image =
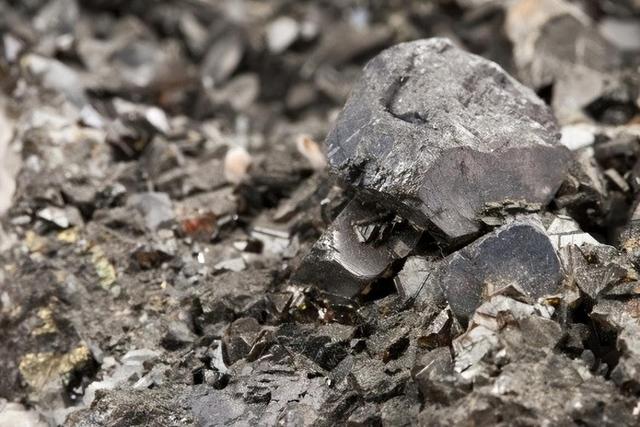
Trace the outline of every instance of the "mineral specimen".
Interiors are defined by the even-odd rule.
[[[454,314],[465,321],[470,317],[486,295],[497,293],[505,288],[514,287],[528,297],[535,299],[557,292],[562,275],[561,265],[552,243],[539,222],[534,219],[526,218],[517,220],[496,230],[450,256],[441,273],[441,285]]]
[[[363,78],[355,87],[327,140],[329,162],[333,170],[355,187],[396,208],[408,218],[423,226],[433,224],[449,239],[461,239],[476,234],[480,228],[478,214],[488,203],[521,200],[531,203],[547,204],[560,184],[567,168],[568,149],[558,144],[559,132],[549,108],[529,89],[517,82],[496,64],[461,50],[445,39],[436,38],[400,44],[384,51],[366,65]]]
[[[330,227],[316,243],[302,263],[293,278],[294,282],[302,284],[313,284],[330,294],[351,298],[360,293],[365,286],[386,273],[394,260],[407,256],[418,241],[420,233],[405,221],[393,222],[394,218],[370,205],[355,199],[346,206]]]
[[[402,269],[394,279],[394,283],[397,291],[401,298],[419,307],[427,305],[430,306],[440,306],[445,300],[438,282],[438,269],[441,263],[421,257],[414,256],[407,259]]]

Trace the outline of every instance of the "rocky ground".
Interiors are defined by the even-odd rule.
[[[0,0],[0,405],[0,426],[381,425],[619,426],[640,424],[640,2],[634,0],[255,1],[251,0]]]

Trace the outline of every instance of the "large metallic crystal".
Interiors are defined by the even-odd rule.
[[[293,281],[300,284],[313,284],[328,293],[348,298],[354,297],[361,292],[366,285],[385,275],[393,261],[407,256],[417,243],[420,233],[405,221],[398,221],[387,213],[376,210],[375,206],[363,203],[355,198],[349,203],[315,244],[293,277]]]
[[[400,44],[384,51],[366,65],[363,78],[355,87],[327,140],[329,162],[333,170],[354,186],[399,210],[405,216],[423,226],[434,225],[450,240],[474,235],[479,229],[478,217],[487,204],[515,200],[536,204],[547,204],[560,184],[567,168],[568,150],[558,144],[558,129],[550,110],[532,91],[519,83],[496,64],[461,50],[445,39],[436,38]]]
[[[561,264],[550,240],[539,222],[532,218],[523,218],[503,226],[450,256],[441,273],[442,286],[450,306],[455,315],[464,320],[468,319],[487,296],[502,292],[508,288],[512,288],[527,297],[535,299],[556,293],[562,276]]]

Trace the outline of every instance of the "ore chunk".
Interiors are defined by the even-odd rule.
[[[211,79],[212,83],[218,84],[228,79],[235,70],[240,62],[244,54],[244,43],[239,35],[233,32],[223,37],[219,38],[209,49],[204,59],[203,66],[203,74]]]
[[[174,214],[171,200],[166,193],[150,192],[133,194],[128,200],[128,204],[133,207],[134,207],[144,216],[146,227],[151,230],[155,230],[160,227],[163,223],[174,219]]]
[[[184,322],[174,321],[167,326],[167,331],[163,336],[160,343],[165,349],[172,351],[177,350],[195,341],[195,336],[189,328]]]
[[[377,426],[381,425],[380,416],[376,413],[377,409],[375,405],[370,403],[368,403],[363,406],[358,408],[352,413],[347,421],[347,425],[350,427],[373,426]]]
[[[354,185],[378,195],[380,199],[399,206],[409,218],[422,224],[433,223],[450,239],[472,236],[479,228],[477,214],[487,203],[514,200],[547,204],[562,181],[568,162],[568,150],[558,144],[558,130],[551,112],[534,93],[517,82],[496,64],[458,49],[449,41],[437,38],[400,44],[381,53],[365,66],[364,77],[356,87],[327,139],[329,161],[333,169]]]
[[[588,233],[582,231],[576,221],[575,221],[570,217],[563,215],[559,215],[553,219],[553,220],[547,229],[547,232],[552,241],[554,248],[558,249],[572,245],[579,246],[583,244],[598,245],[599,243],[595,238]]]
[[[640,256],[640,205],[635,206],[628,222],[619,232],[618,239],[620,249],[628,255],[635,264],[639,264]]]
[[[416,364],[412,370],[412,376],[417,383],[425,400],[443,403],[454,400],[462,394],[462,391],[455,390],[450,377],[453,373],[453,362],[450,349],[447,347],[440,347],[422,355],[416,360]]]
[[[421,306],[425,305],[436,306],[444,305],[444,299],[441,289],[438,285],[437,280],[437,274],[439,263],[420,257],[415,256],[407,259],[402,269],[394,279],[395,286],[399,294],[403,300]]]
[[[398,389],[400,389],[403,381],[407,379],[407,374],[403,372],[393,376],[386,374],[384,368],[384,362],[379,359],[368,359],[359,356],[355,359],[355,363],[350,375],[350,380],[362,394],[365,400],[371,400],[382,399],[386,396],[397,394]]]
[[[442,274],[442,286],[453,313],[461,319],[468,319],[480,304],[484,296],[493,294],[504,288],[512,286],[530,298],[538,298],[555,292],[562,277],[561,264],[554,250],[552,243],[539,222],[529,218],[524,218],[503,226],[450,256]]]
[[[146,269],[157,268],[165,262],[171,259],[173,255],[169,249],[159,245],[153,246],[143,246],[136,249],[132,254],[134,260],[137,266],[142,269]]]
[[[618,337],[617,347],[623,350],[623,354],[618,364],[611,373],[612,380],[618,385],[623,387],[628,390],[633,390],[636,394],[640,388],[640,364],[639,360],[640,350],[640,343],[638,339],[638,335],[640,328],[637,324],[631,322],[622,330]]]
[[[407,256],[416,244],[420,236],[419,232],[405,222],[394,218],[388,219],[386,214],[381,215],[377,209],[356,199],[351,201],[343,210],[330,227],[316,243],[294,276],[293,281],[297,283],[315,285],[328,293],[348,298],[355,297],[365,286],[386,273],[394,260]]]
[[[565,269],[570,272],[578,288],[583,292],[593,299],[597,298],[599,294],[614,287],[625,279],[628,273],[622,261],[617,255],[617,250],[611,246],[601,245],[584,244],[580,247],[572,246],[565,248],[561,254],[565,264]]]
[[[426,329],[423,335],[418,338],[418,344],[421,348],[432,349],[437,348],[435,347],[450,345],[454,327],[452,316],[450,310],[447,308],[441,311],[432,321]]]
[[[70,206],[65,209],[54,207],[48,207],[41,210],[37,213],[38,218],[42,219],[51,224],[61,229],[69,228],[71,226],[83,224],[80,212],[74,206]]]
[[[509,361],[514,362],[519,359],[529,357],[535,352],[545,352],[555,347],[561,339],[563,334],[559,325],[550,319],[554,312],[553,307],[543,304],[531,305],[503,295],[495,295],[478,307],[471,321],[467,332],[453,340],[452,345],[454,356],[454,370],[468,380],[474,380],[491,375],[492,364],[503,365]]]
[[[575,159],[570,168],[567,178],[561,187],[554,202],[557,207],[566,209],[570,217],[582,224],[603,226],[612,210],[615,201],[607,187],[604,172],[594,157],[594,147],[586,147],[575,152]]]
[[[254,318],[247,317],[238,319],[232,323],[226,331],[222,341],[223,347],[222,349],[225,361],[230,365],[245,357],[252,357],[260,353],[266,345],[265,337],[266,333]]]

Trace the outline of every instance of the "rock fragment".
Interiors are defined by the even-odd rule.
[[[87,386],[83,400],[86,405],[90,405],[93,401],[98,390],[111,390],[117,387],[131,379],[141,377],[144,372],[144,365],[151,365],[154,360],[158,358],[159,353],[153,350],[147,349],[131,350],[121,357],[120,363],[115,360],[112,356],[105,357],[102,364],[102,368],[106,371],[101,381],[94,381]]]
[[[242,147],[232,147],[227,153],[224,160],[224,175],[228,182],[235,184],[238,184],[244,181],[248,178],[248,172],[253,160],[247,150]]]
[[[64,354],[56,354],[52,352],[34,353],[29,353],[25,355],[20,362],[19,367],[20,373],[24,379],[32,388],[37,389],[44,387],[47,383],[58,380],[65,375],[69,376],[72,372],[86,369],[93,361],[92,355],[86,346],[81,345]]]
[[[407,256],[417,243],[421,233],[404,221],[396,219],[393,214],[386,213],[369,204],[354,199],[344,209],[328,229],[315,244],[293,277],[294,282],[302,284],[313,284],[330,294],[351,298],[359,294],[366,285],[385,275],[394,260]]]
[[[277,19],[268,26],[266,36],[267,46],[272,53],[279,54],[286,50],[297,38],[300,32],[300,28],[296,20],[285,16]]]
[[[453,363],[451,351],[448,347],[439,347],[427,353],[420,356],[417,361],[412,371],[412,376],[418,384],[422,394],[426,400],[441,403],[445,403],[452,397],[460,397],[461,391],[456,391],[453,385]]]
[[[326,166],[326,160],[325,156],[320,147],[312,138],[307,135],[300,135],[296,140],[296,147],[298,151],[308,160],[312,168],[316,170],[323,170]]]
[[[14,130],[14,123],[8,116],[5,111],[4,105],[0,103],[0,214],[4,214],[11,204],[11,200],[16,187],[15,177],[20,167],[19,156],[15,155],[10,148]]]
[[[610,246],[602,245],[583,244],[581,247],[573,246],[568,246],[563,250],[562,255],[566,270],[570,273],[572,277],[579,289],[591,298],[595,300],[601,293],[621,283],[630,273],[625,267],[625,263],[618,257],[616,249]]]
[[[452,336],[455,335],[458,324],[454,325],[454,321],[450,309],[445,308],[432,320],[428,327],[424,330],[424,334],[418,338],[418,344],[421,348],[425,348],[430,350],[442,346],[446,346],[450,345]]]
[[[363,79],[357,84],[326,141],[329,162],[334,171],[355,187],[396,208],[405,216],[423,226],[434,224],[448,240],[466,238],[477,233],[481,227],[477,216],[486,204],[513,200],[544,204],[548,203],[560,184],[568,165],[568,150],[558,144],[559,132],[551,112],[537,96],[508,75],[496,64],[458,49],[446,39],[428,39],[398,45],[384,51],[366,65]]]
[[[225,364],[230,365],[245,357],[258,357],[266,345],[265,337],[266,333],[254,318],[249,317],[247,318],[241,318],[233,322],[226,331],[222,341],[222,348]]]
[[[175,217],[171,200],[166,193],[152,192],[140,193],[130,196],[127,203],[138,210],[144,217],[146,227],[150,230],[155,230],[168,221],[172,221]]]
[[[398,293],[403,300],[414,304],[418,307],[428,305],[426,306],[436,307],[442,305],[444,301],[444,296],[437,280],[440,263],[421,257],[414,256],[407,259],[402,269],[394,279],[394,283]]]
[[[209,49],[203,61],[203,70],[202,74],[209,80],[211,85],[218,85],[228,79],[237,68],[244,54],[244,44],[240,35],[234,32],[222,37],[220,37]]]
[[[553,220],[547,229],[547,233],[555,249],[557,250],[570,245],[580,246],[584,244],[597,245],[600,243],[591,235],[582,231],[576,221],[574,221],[571,217],[564,215],[558,215]]]
[[[533,219],[527,218],[518,220],[499,228],[448,257],[441,273],[441,284],[452,311],[457,317],[465,321],[470,318],[486,296],[494,294],[506,288],[513,287],[528,297],[534,299],[553,294],[557,291],[562,275],[561,265],[552,243],[539,222]]]
[[[636,265],[640,265],[640,204],[633,209],[628,222],[619,231],[617,239],[620,249],[626,253]]]
[[[561,143],[571,150],[573,151],[593,145],[595,139],[594,130],[585,125],[568,125],[562,127],[561,134]]]
[[[554,311],[552,307],[540,304],[530,305],[502,295],[496,295],[485,302],[479,307],[474,315],[467,332],[455,339],[452,344],[454,356],[454,370],[464,378],[471,380],[479,377],[486,376],[490,373],[492,363],[500,364],[517,360],[526,355],[526,348],[534,348],[538,350],[552,349],[559,343],[562,337],[562,331],[559,325],[550,319]]]
[[[602,169],[594,157],[594,147],[586,147],[574,152],[574,160],[565,181],[560,188],[554,201],[556,206],[566,211],[570,217],[576,220],[581,224],[596,225],[603,226],[610,214],[614,200],[606,184],[606,179]]]
[[[71,226],[81,225],[83,221],[80,212],[72,206],[70,206],[65,209],[51,206],[43,209],[37,212],[37,217],[61,229],[65,229]]]

